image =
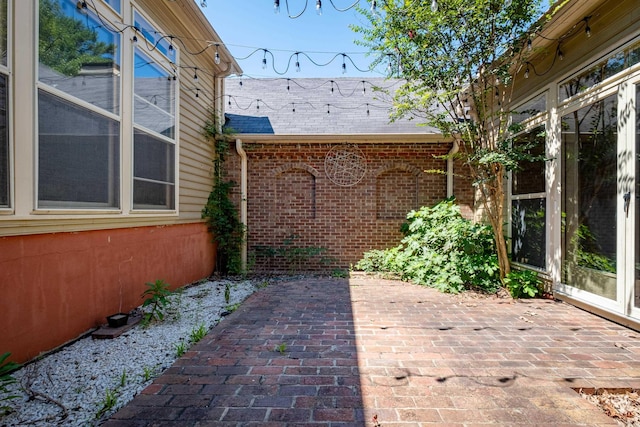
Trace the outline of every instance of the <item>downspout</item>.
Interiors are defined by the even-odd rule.
[[[247,246],[246,237],[247,215],[247,156],[242,146],[242,140],[238,138],[236,140],[236,150],[241,160],[241,179],[240,188],[241,192],[240,211],[240,220],[244,228],[244,234],[241,245],[241,264],[242,271],[246,272],[247,264]]]
[[[447,155],[447,198],[453,197],[454,193],[454,175],[453,177],[454,169],[454,161],[453,157],[459,150],[459,145],[456,139],[452,142],[452,147]]]

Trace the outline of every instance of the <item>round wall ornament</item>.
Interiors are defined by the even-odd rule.
[[[364,178],[366,171],[366,158],[363,152],[354,144],[342,144],[331,148],[325,157],[325,173],[330,180],[337,185],[342,186],[352,186],[358,184]]]

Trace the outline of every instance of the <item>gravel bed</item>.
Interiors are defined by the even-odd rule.
[[[172,302],[163,322],[153,322],[145,328],[139,324],[116,339],[94,339],[90,336],[81,339],[20,369],[12,374],[17,382],[11,386],[11,393],[20,397],[2,403],[10,407],[12,412],[0,418],[0,426],[85,426],[98,425],[136,396],[178,358],[177,351],[180,346],[189,349],[191,333],[203,326],[208,331],[260,286],[269,282],[257,280],[236,281],[220,280],[201,283],[184,288],[170,297]],[[229,302],[225,302],[225,290],[228,285],[230,292]]]

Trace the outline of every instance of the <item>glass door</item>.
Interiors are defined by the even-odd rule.
[[[618,144],[617,93],[606,98],[581,108],[562,117],[562,144],[564,171],[562,187],[562,228],[563,259],[562,264],[562,280],[566,285],[595,295],[612,303],[618,301],[618,268],[619,260],[617,231],[618,227]]]

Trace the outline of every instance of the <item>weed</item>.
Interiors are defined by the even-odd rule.
[[[331,277],[338,278],[347,278],[348,276],[348,272],[342,269],[333,269],[331,273]]]
[[[269,282],[265,280],[256,286],[258,288],[256,289],[261,289],[265,288],[269,286]]]
[[[193,329],[190,334],[190,342],[195,343],[199,342],[206,335],[208,331],[205,325],[201,323],[198,327]]]
[[[116,406],[117,402],[118,395],[116,390],[106,389],[105,396],[101,402],[101,406],[96,415],[96,419],[100,419]]]
[[[174,349],[175,347],[175,353],[176,357],[180,357],[185,354],[187,350],[187,346],[185,342],[181,341],[179,343],[175,344]]]
[[[143,368],[143,372],[142,376],[144,381],[148,381],[154,376],[155,370],[153,367],[146,366],[144,367]]]
[[[224,294],[225,302],[228,304],[230,300],[230,294],[231,288],[230,290],[230,286],[227,282],[227,284],[225,284],[225,290]]]
[[[143,303],[143,307],[150,307],[148,311],[144,313],[143,320],[143,325],[147,326],[151,321],[156,320],[162,321],[164,318],[165,312],[167,308],[171,303],[170,299],[168,298],[172,293],[169,288],[170,285],[161,280],[157,280],[154,282],[147,282],[146,284],[148,288],[141,296],[142,298],[146,298]]]
[[[124,387],[126,385],[127,381],[127,376],[126,369],[123,369],[123,371],[120,377],[120,387]]]
[[[278,351],[280,354],[284,355],[284,354],[286,351],[287,346],[286,343],[281,343],[275,347],[274,350],[274,351]]]
[[[225,310],[230,313],[232,313],[238,309],[240,305],[240,303],[235,303],[237,304],[232,304],[225,307]]]
[[[16,381],[14,377],[9,374],[20,367],[20,365],[14,362],[8,361],[8,359],[11,354],[10,351],[0,355],[0,395],[4,396],[0,398],[0,415],[9,411],[11,408],[1,403],[7,401],[17,398],[18,396],[9,394],[8,386],[15,383]]]

